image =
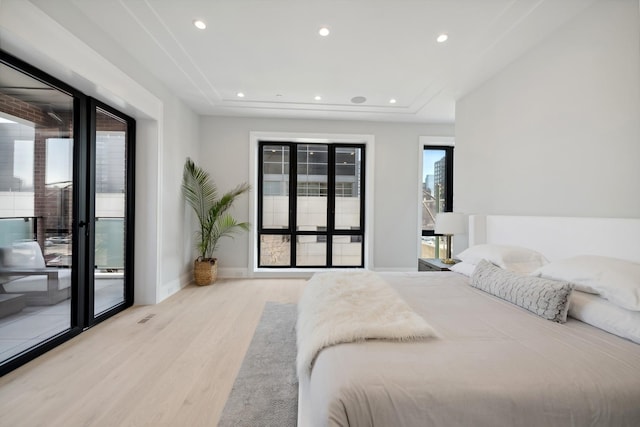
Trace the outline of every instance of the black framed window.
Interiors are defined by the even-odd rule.
[[[258,268],[293,268],[364,267],[365,181],[365,144],[275,142],[259,141],[258,199]]]
[[[422,208],[421,253],[420,258],[439,258],[444,254],[443,241],[434,232],[436,214],[443,212],[451,212],[453,207],[453,162],[454,146],[438,146],[424,145],[423,152],[422,188],[420,202]]]

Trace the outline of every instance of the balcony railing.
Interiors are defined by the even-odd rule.
[[[124,251],[125,245],[124,238],[125,226],[123,217],[97,217],[95,223],[95,267],[101,270],[116,271],[124,269]],[[38,230],[38,222],[46,219],[35,217],[2,217],[0,221],[0,247],[10,246],[17,242],[26,241],[39,241]],[[43,252],[47,266],[64,267],[71,267],[72,244],[70,231],[57,229],[46,230]]]
[[[28,241],[37,240],[38,217],[4,217],[0,219],[0,246],[8,246],[17,241]]]

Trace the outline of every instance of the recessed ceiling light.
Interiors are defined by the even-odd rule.
[[[323,100],[322,99],[322,97],[318,95],[313,98],[317,101]]]
[[[390,105],[391,104],[395,104],[397,101],[397,100],[392,98],[392,99],[389,100]]]
[[[438,43],[442,43],[448,40],[448,35],[446,34],[440,34],[436,39]]]
[[[241,98],[245,97],[245,94],[242,92],[238,92],[237,95],[237,97]]]
[[[352,103],[359,104],[363,103],[366,101],[366,97],[362,96],[355,96],[357,97],[353,97],[351,100]]]
[[[330,34],[330,30],[326,27],[323,27],[319,29],[318,34],[323,37],[325,37],[329,35]]]
[[[206,29],[207,26],[205,22],[201,20],[194,20],[193,23],[195,27],[202,30]]]

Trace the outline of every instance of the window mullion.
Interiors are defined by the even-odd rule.
[[[365,220],[366,216],[365,207],[366,187],[365,185],[366,179],[365,171],[366,159],[366,151],[365,146],[360,146],[360,161],[355,163],[361,168],[357,172],[358,179],[360,180],[360,185],[358,186],[360,190],[360,236],[362,244],[361,245],[361,266],[364,267],[365,259]]]
[[[296,252],[297,246],[297,192],[298,183],[297,166],[298,146],[294,143],[289,143],[289,192],[289,213],[290,249],[290,267],[297,267],[297,256]]]
[[[333,234],[335,231],[335,184],[336,180],[335,175],[336,175],[335,160],[336,145],[334,144],[328,146],[328,156],[327,187],[327,234],[326,263],[327,267],[331,267],[333,264],[332,260],[333,246]]]

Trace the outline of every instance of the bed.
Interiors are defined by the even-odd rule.
[[[470,285],[478,276],[469,277],[455,272],[408,272],[379,274],[406,303],[436,331],[437,337],[403,341],[372,339],[326,346],[315,355],[308,370],[299,369],[299,404],[298,425],[381,426],[448,426],[455,425],[492,426],[527,426],[640,425],[640,344],[614,334],[619,323],[607,324],[608,318],[589,312],[599,304],[620,311],[612,305],[615,295],[606,300],[600,295],[573,290],[564,309],[566,322],[551,321],[521,306]],[[491,216],[470,216],[469,221],[469,246],[512,245],[543,253],[552,266],[576,255],[607,255],[636,263],[640,262],[640,219],[618,219]],[[627,324],[640,326],[640,311],[625,310]],[[598,328],[575,319],[571,315],[591,322],[594,318]],[[576,292],[582,296],[573,303]]]

